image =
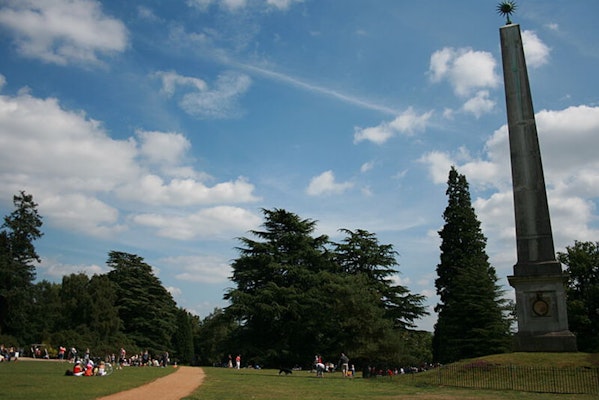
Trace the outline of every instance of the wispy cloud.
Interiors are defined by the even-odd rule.
[[[239,62],[236,66],[245,70],[253,72],[267,78],[288,84],[305,90],[334,98],[343,102],[348,103],[363,108],[378,111],[385,114],[396,115],[400,113],[399,110],[383,105],[375,103],[365,99],[355,96],[346,94],[336,90],[304,81],[296,77],[286,74],[254,65]]]

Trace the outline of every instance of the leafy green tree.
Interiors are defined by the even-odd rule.
[[[442,240],[440,262],[437,266],[437,277],[435,284],[440,301],[435,308],[438,314],[433,341],[433,354],[436,361],[445,363],[471,357],[504,352],[509,349],[509,321],[505,314],[508,310],[507,301],[502,298],[503,291],[499,285],[495,270],[489,263],[485,249],[486,241],[471,203],[469,188],[465,176],[459,174],[453,166],[449,173],[447,193],[448,205],[443,214],[445,223],[439,234]]]
[[[37,210],[37,204],[33,201],[33,197],[21,191],[19,195],[12,196],[15,209],[12,213],[4,218],[0,233],[0,333],[12,335],[25,342],[33,340],[33,334],[29,328],[29,317],[32,311],[32,286],[36,275],[34,261],[41,262],[33,243],[43,235],[40,229],[42,225],[42,219]]]
[[[225,315],[224,309],[216,308],[212,312],[202,320],[197,322],[192,326],[194,333],[194,346],[197,356],[197,363],[201,365],[221,365],[226,360],[232,346],[229,339],[232,332],[236,329],[237,324]]]
[[[34,285],[32,289],[32,313],[30,316],[29,326],[31,331],[36,333],[37,335],[32,342],[39,343],[45,343],[52,333],[62,328],[63,319],[62,314],[63,310],[60,295],[61,285],[57,283],[53,283],[46,280],[42,280]]]
[[[147,349],[154,353],[160,353],[165,347],[170,345],[173,334],[177,328],[176,320],[177,310],[176,304],[169,292],[163,287],[159,279],[153,274],[151,266],[145,263],[142,257],[124,252],[110,251],[107,264],[112,270],[107,274],[111,281],[116,284],[117,299],[115,304],[118,308],[120,318],[123,322],[123,332],[138,346],[143,349]]]
[[[569,325],[570,330],[576,333],[579,351],[595,353],[599,351],[599,242],[583,242],[575,241],[574,245],[566,247],[566,252],[558,252],[558,260],[567,267],[568,278],[567,291],[567,302]]]

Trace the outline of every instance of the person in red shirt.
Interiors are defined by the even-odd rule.
[[[93,372],[94,364],[90,361],[89,361],[86,366],[85,373],[84,371],[84,376],[93,376]]]
[[[83,368],[80,361],[77,361],[73,369],[73,375],[76,376],[83,376],[84,372]]]

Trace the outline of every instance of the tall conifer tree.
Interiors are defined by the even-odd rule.
[[[443,215],[445,225],[439,233],[442,240],[440,262],[437,266],[437,277],[435,284],[440,301],[435,308],[438,314],[433,341],[433,356],[436,361],[444,363],[471,357],[504,352],[509,348],[509,321],[505,314],[507,310],[507,301],[501,297],[503,293],[498,283],[495,269],[490,265],[486,251],[486,239],[481,230],[480,223],[471,204],[469,189],[465,176],[459,174],[453,166],[449,173],[447,193],[448,205]]]
[[[33,340],[29,324],[29,317],[32,311],[32,294],[33,282],[36,276],[35,261],[40,262],[33,242],[43,235],[40,229],[42,225],[42,217],[38,214],[37,205],[33,200],[33,196],[21,191],[19,195],[12,196],[15,209],[12,213],[4,218],[4,222],[0,227],[0,333],[13,335],[21,341],[26,342]]]

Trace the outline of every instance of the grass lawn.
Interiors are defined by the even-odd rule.
[[[67,369],[72,369],[73,365],[67,362],[45,361],[47,360],[33,361],[23,358],[16,362],[0,362],[0,376],[2,380],[2,390],[0,390],[0,399],[21,400],[40,400],[88,400],[129,389],[143,384],[176,371],[174,368],[159,368],[149,367],[145,368],[129,367],[119,370],[115,370],[112,375],[101,377],[76,377],[63,375]]]
[[[278,370],[229,369],[205,367],[205,382],[187,400],[263,399],[268,400],[324,400],[359,399],[378,400],[517,400],[597,400],[597,395],[550,394],[521,392],[509,390],[501,391],[440,387],[427,382],[426,373],[386,378],[362,379],[360,372],[356,378],[342,378],[341,373],[325,374],[325,378],[318,378],[308,371],[294,371],[292,375],[278,375]],[[0,363],[0,375],[3,385],[0,395],[0,399],[88,400],[136,387],[176,371],[174,368],[150,368],[127,367],[106,377],[73,377],[64,375],[65,370],[72,368],[72,364],[49,361],[31,361],[23,359],[17,362]],[[599,354],[571,353],[512,353],[481,358],[496,364],[509,364],[525,366],[537,365],[561,367],[570,366],[599,366]]]
[[[291,376],[278,375],[278,370],[257,370],[245,369],[239,370],[220,368],[204,368],[206,375],[203,385],[186,399],[209,400],[237,399],[294,400],[300,398],[304,400],[339,400],[344,399],[367,400],[480,400],[597,400],[596,395],[567,395],[531,393],[512,391],[495,391],[441,387],[423,384],[415,384],[408,376],[389,378],[364,379],[360,377],[344,379],[340,373],[326,374],[324,378],[316,378],[314,374],[307,371],[294,371]]]

